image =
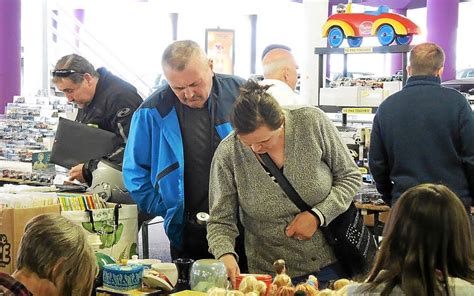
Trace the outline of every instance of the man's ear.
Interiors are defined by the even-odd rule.
[[[213,60],[214,59],[210,58],[208,60],[208,65],[211,71],[213,71]]]
[[[438,70],[437,75],[439,77],[441,77],[444,71],[444,67],[442,67]]]
[[[285,82],[289,82],[289,77],[290,75],[288,66],[287,68],[286,66],[283,70],[282,75],[283,73],[283,77]]]
[[[406,69],[408,76],[412,76],[412,69],[410,65],[409,64],[406,68]]]
[[[84,72],[83,77],[89,84],[94,80],[94,77],[89,73],[85,73]]]

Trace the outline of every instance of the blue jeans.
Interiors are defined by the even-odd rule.
[[[318,285],[320,291],[328,287],[329,282],[337,280],[341,278],[348,278],[346,273],[342,269],[342,268],[338,262],[334,263],[329,265],[323,268],[318,272],[314,272],[309,274],[297,277],[292,278],[292,283],[296,286],[297,284],[306,282],[310,275],[315,275],[318,280]]]

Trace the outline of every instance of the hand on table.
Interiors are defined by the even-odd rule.
[[[227,274],[235,290],[236,286],[236,279],[239,274],[240,274],[240,270],[235,257],[233,256],[235,255],[228,253],[230,254],[225,254],[218,259],[222,262],[223,262],[226,268],[227,272]]]
[[[69,181],[72,181],[77,180],[82,183],[84,183],[86,182],[82,173],[83,169],[83,164],[79,164],[75,166],[71,168],[71,169],[69,172]]]

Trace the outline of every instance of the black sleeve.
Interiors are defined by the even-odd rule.
[[[105,113],[108,121],[113,131],[121,140],[121,144],[117,146],[115,150],[104,158],[115,164],[119,165],[121,167],[123,160],[125,146],[128,136],[132,118],[132,115],[142,102],[142,98],[135,92],[116,93],[106,106],[106,110]],[[90,187],[92,180],[92,174],[100,160],[91,160],[85,163],[83,170],[83,174],[84,178]]]
[[[115,134],[121,138],[125,144],[128,137],[128,135],[133,114],[140,105],[142,101],[141,97],[136,93],[130,92],[128,93],[117,94],[110,103],[109,111],[107,110],[107,114],[108,120]]]

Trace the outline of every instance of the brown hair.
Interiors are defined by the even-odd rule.
[[[421,184],[406,191],[397,202],[394,207],[384,231],[385,236],[373,267],[367,280],[370,284],[366,290],[374,290],[378,285],[385,284],[381,295],[388,295],[397,284],[406,295],[428,295],[449,294],[449,287],[442,288],[437,279],[436,270],[441,271],[444,282],[448,283],[447,276],[457,277],[474,283],[474,258],[469,218],[461,201],[453,192],[444,185],[426,184]]]
[[[239,96],[235,102],[230,114],[230,121],[234,129],[236,134],[247,134],[253,132],[258,128],[266,124],[272,131],[278,129],[284,122],[284,114],[281,107],[272,95],[270,95],[267,91],[271,85],[267,85],[263,86],[252,80],[249,80],[241,87]]]
[[[443,49],[436,44],[426,42],[428,43],[423,43],[416,46],[411,50],[410,57],[410,65],[412,72],[412,76],[436,76],[438,71],[443,67],[445,59],[445,55]]]
[[[61,295],[70,296],[87,296],[91,294],[96,270],[95,258],[91,249],[86,240],[83,230],[77,225],[58,214],[45,214],[34,217],[30,220],[25,227],[25,232],[21,240],[19,250],[17,261],[17,270],[25,269],[38,275],[39,278],[49,280],[57,287]]]

